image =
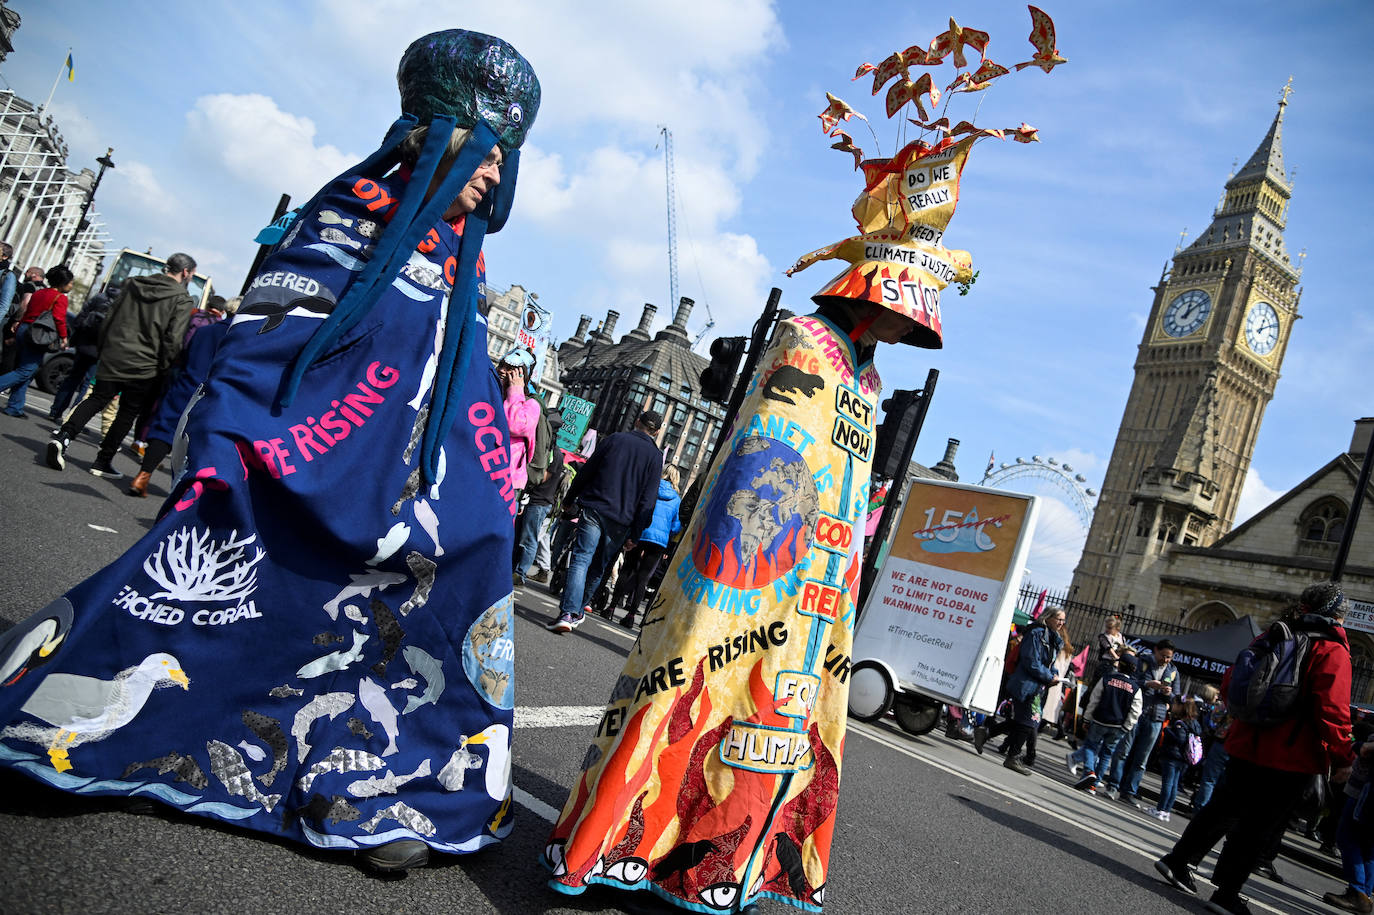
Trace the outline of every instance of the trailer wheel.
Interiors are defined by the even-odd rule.
[[[917,736],[927,734],[935,728],[939,720],[941,703],[926,697],[903,693],[895,698],[893,711],[898,724],[904,731]]]
[[[886,715],[893,705],[895,688],[886,670],[882,665],[870,660],[857,663],[851,668],[848,707],[849,715],[863,722],[872,722]]]

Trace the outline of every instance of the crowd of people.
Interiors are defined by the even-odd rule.
[[[1225,839],[1212,880],[1216,888],[1206,906],[1220,915],[1244,915],[1251,910],[1239,890],[1252,874],[1285,883],[1275,864],[1286,829],[1305,823],[1304,834],[1329,854],[1339,852],[1348,886],[1322,898],[1337,910],[1363,913],[1374,911],[1374,814],[1366,811],[1374,746],[1374,722],[1364,719],[1351,726],[1349,644],[1341,624],[1350,606],[1336,582],[1310,585],[1283,617],[1245,651],[1219,684],[1198,683],[1193,694],[1184,693],[1172,642],[1161,638],[1141,652],[1123,636],[1120,618],[1109,616],[1098,636],[1087,682],[1080,684],[1062,664],[1070,652],[1064,609],[1052,607],[1009,639],[1001,714],[967,725],[978,713],[952,709],[947,737],[972,741],[980,755],[989,739],[1007,733],[999,752],[1006,754],[1005,767],[1026,776],[1033,774],[1036,734],[1053,726],[1074,745],[1064,760],[1075,787],[1093,797],[1119,801],[1149,817],[1170,822],[1187,779],[1193,786],[1186,829],[1155,868],[1172,886],[1197,894],[1193,871],[1206,854]],[[1255,660],[1298,650],[1289,685],[1274,686],[1272,668]],[[1151,759],[1160,771],[1157,799],[1151,804],[1141,797],[1142,780]],[[1285,709],[1261,714],[1253,709],[1259,695],[1290,696],[1283,703],[1266,699],[1266,707]]]
[[[235,305],[219,295],[209,295],[202,308],[185,290],[197,266],[191,256],[178,252],[169,258],[164,272],[112,282],[88,297],[79,310],[70,310],[69,295],[76,280],[66,265],[25,270],[22,281],[11,267],[12,245],[0,242],[0,314],[4,315],[5,374],[0,375],[0,392],[9,392],[5,414],[23,419],[30,386],[48,354],[70,349],[71,363],[54,396],[47,418],[57,425],[45,450],[45,462],[56,471],[66,468],[66,448],[97,414],[103,414],[98,454],[88,469],[93,475],[115,479],[126,476],[112,462],[132,430],[134,438],[128,449],[140,463],[126,492],[144,498],[152,475],[171,452],[175,428],[192,395],[204,380]]]

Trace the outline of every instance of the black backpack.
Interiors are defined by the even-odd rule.
[[[1327,638],[1326,634],[1301,629],[1280,619],[1239,654],[1232,671],[1226,699],[1228,712],[1233,718],[1261,728],[1268,727],[1290,719],[1298,713],[1305,685],[1307,661],[1313,642]]]
[[[72,331],[71,342],[73,346],[85,346],[98,347],[100,330],[108,313],[109,302],[89,302],[70,322]]]

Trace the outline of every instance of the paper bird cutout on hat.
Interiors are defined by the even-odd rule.
[[[871,94],[876,96],[884,85],[899,74],[906,79],[910,80],[910,66],[932,66],[940,63],[942,58],[932,56],[921,46],[915,45],[900,52],[895,52],[880,63],[877,67],[867,64],[860,67],[855,79],[870,71],[874,73],[874,80]],[[871,69],[866,71],[865,66]]]
[[[828,103],[827,108],[818,116],[822,123],[824,133],[831,134],[841,121],[847,121],[851,118],[856,116],[866,121],[865,116],[851,108],[847,103],[827,92],[826,96]]]
[[[960,27],[951,16],[949,23],[949,30],[934,38],[929,47],[931,56],[937,56],[941,60],[952,52],[955,66],[962,69],[968,65],[964,53],[964,47],[971,47],[983,54],[990,39],[988,33],[974,29]]]
[[[979,128],[967,120],[960,122],[948,132],[950,136],[967,135],[974,138],[987,137],[999,139],[1005,139],[1005,134],[1003,130],[991,128]]]
[[[959,73],[951,84],[946,88],[945,92],[973,92],[980,91],[988,87],[993,80],[1010,72],[1008,69],[988,59],[984,59],[978,70],[972,73]]]
[[[886,95],[886,107],[888,118],[892,117],[908,102],[914,102],[923,121],[928,115],[922,103],[922,97],[928,94],[932,106],[938,104],[942,91],[934,85],[929,73],[924,73],[914,82],[907,78],[893,84]]]
[[[926,123],[914,118],[908,119],[913,125],[923,130],[938,131],[947,136],[951,133],[950,123],[948,117],[942,117],[936,120]]]
[[[1017,128],[1007,128],[1006,133],[1010,135],[1013,140],[1023,143],[1039,142],[1038,129],[1024,122]]]
[[[1034,6],[1028,6],[1032,19],[1032,28],[1028,40],[1037,50],[1030,61],[1015,64],[1016,71],[1035,65],[1048,73],[1056,66],[1067,61],[1059,52],[1056,46],[1055,26],[1050,16]]]
[[[839,138],[838,142],[831,145],[831,148],[851,153],[853,155],[855,163],[855,171],[859,168],[863,158],[862,149],[858,147],[854,144],[851,136],[842,130],[837,130],[831,135]]]

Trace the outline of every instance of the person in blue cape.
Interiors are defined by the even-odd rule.
[[[500,229],[509,213],[521,145],[538,109],[541,88],[530,64],[503,40],[451,29],[421,37],[406,50],[397,73],[403,112],[373,155],[317,192],[263,263],[186,415],[186,462],[153,528],[130,552],[0,637],[0,764],[72,793],[133,796],[319,847],[355,851],[374,869],[400,871],[423,864],[431,851],[470,852],[498,841],[511,831],[510,739],[513,720],[512,588],[508,568],[516,503],[509,476],[508,429],[476,302],[484,234]]]

